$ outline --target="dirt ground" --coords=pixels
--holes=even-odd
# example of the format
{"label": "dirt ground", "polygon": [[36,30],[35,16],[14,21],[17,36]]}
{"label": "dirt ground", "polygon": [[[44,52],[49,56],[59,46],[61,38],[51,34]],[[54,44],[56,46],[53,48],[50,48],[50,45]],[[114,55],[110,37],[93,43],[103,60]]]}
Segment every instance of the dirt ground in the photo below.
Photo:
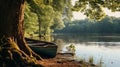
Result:
{"label": "dirt ground", "polygon": [[55,58],[43,59],[43,61],[37,61],[37,64],[40,64],[44,67],[99,67],[97,66],[96,65],[85,62],[80,61],[76,61],[73,59],[71,59],[69,55],[66,55],[58,54]]}

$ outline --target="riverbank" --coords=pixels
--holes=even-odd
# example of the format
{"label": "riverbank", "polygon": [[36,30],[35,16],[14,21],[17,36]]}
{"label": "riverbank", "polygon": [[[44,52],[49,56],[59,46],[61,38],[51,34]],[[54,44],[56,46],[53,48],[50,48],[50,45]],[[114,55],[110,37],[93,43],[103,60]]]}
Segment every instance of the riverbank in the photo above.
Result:
{"label": "riverbank", "polygon": [[61,54],[57,54],[57,56],[55,58],[43,59],[43,61],[37,61],[37,64],[39,64],[43,66],[44,67],[99,67],[93,64],[87,63],[89,62],[80,61],[76,61],[73,59],[71,59],[69,55]]}

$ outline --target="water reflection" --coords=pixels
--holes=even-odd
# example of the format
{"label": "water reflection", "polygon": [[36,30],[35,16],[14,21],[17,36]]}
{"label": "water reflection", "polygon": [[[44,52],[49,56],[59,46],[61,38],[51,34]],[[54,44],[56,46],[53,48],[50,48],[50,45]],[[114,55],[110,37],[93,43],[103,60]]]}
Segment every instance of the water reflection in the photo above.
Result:
{"label": "water reflection", "polygon": [[66,50],[66,46],[70,45],[71,44],[75,44],[76,52],[75,52],[77,59],[78,57],[77,61],[78,60],[80,59],[78,58],[85,58],[85,60],[88,60],[90,56],[93,56],[94,58],[94,63],[96,64],[100,63],[99,62],[101,58],[104,64],[103,65],[103,66],[108,67],[119,67],[120,65],[120,52],[119,54],[120,50],[120,44],[119,39],[120,41],[119,37],[116,38],[112,36],[110,37],[104,37],[100,36],[102,37],[98,37],[94,36],[96,37],[90,36],[91,37],[84,36],[86,37],[81,36],[77,36],[75,39],[75,36],[57,36],[55,37],[55,41],[58,45],[59,46],[58,51],[59,53],[59,51],[61,52],[65,52]]}
{"label": "water reflection", "polygon": [[54,35],[53,37],[56,39],[61,39],[65,41],[66,42],[70,42],[68,43],[72,42],[76,43],[83,42],[119,42],[120,40],[120,36],[113,35],[111,36],[107,36],[95,35],[97,36],[91,35],[81,35],[75,34],[71,35],[73,34],[69,35],[65,34],[67,35]]}

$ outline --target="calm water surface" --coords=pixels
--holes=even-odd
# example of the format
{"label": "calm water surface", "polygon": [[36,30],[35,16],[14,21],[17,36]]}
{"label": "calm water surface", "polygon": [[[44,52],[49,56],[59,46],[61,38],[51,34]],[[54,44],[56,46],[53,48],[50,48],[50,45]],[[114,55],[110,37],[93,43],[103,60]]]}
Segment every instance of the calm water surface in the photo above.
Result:
{"label": "calm water surface", "polygon": [[84,35],[86,36],[76,35],[57,35],[53,37],[55,38],[54,39],[57,44],[58,44],[59,48],[58,47],[58,52],[63,52],[67,51],[66,48],[68,46],[72,44],[76,45],[75,46],[76,51],[75,52],[77,59],[78,61],[80,58],[84,58],[87,61],[92,55],[94,59],[94,63],[97,64],[99,64],[100,60],[101,59],[102,59],[103,65],[103,67],[120,67],[120,36],[105,36],[107,35],[103,36],[88,36]]}

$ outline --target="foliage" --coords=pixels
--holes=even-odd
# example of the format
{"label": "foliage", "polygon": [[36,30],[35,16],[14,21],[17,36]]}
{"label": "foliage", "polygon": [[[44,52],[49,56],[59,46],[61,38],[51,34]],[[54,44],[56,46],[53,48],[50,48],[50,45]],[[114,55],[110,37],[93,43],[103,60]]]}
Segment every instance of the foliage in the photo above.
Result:
{"label": "foliage", "polygon": [[67,45],[66,49],[74,54],[75,54],[76,49],[75,51],[75,45],[72,44],[68,46]]}
{"label": "foliage", "polygon": [[[92,30],[93,29],[89,30],[90,25],[96,26],[95,25],[94,23],[90,23],[86,25],[85,24],[87,23],[84,23],[78,27],[78,24],[76,27],[73,26],[76,24],[72,23],[68,23],[66,22],[70,22],[72,15],[72,10],[75,11],[80,11],[90,18],[90,19],[97,20],[101,22],[100,20],[101,20],[106,16],[103,10],[103,8],[107,8],[111,10],[112,11],[120,11],[120,1],[116,0],[82,0],[76,1],[74,6],[71,5],[71,0],[27,0],[28,5],[26,6],[25,17],[25,27],[26,31],[25,32],[29,34],[31,34],[31,31],[34,35],[36,33],[42,35],[46,35],[51,33],[55,31],[53,30],[60,30],[62,29],[66,26],[71,26],[69,27],[70,29],[68,30],[72,30],[74,32],[76,30],[78,30],[77,33],[78,31],[81,32],[86,32],[86,30],[89,31],[94,31]],[[84,22],[92,22],[87,20],[85,20],[87,21],[81,20]],[[84,29],[82,29],[79,31],[79,28],[82,28]],[[76,29],[74,30],[73,30],[72,26],[73,27]],[[84,28],[85,25],[88,28]],[[95,23],[98,25],[99,25],[99,23]],[[109,22],[108,25],[111,25]],[[99,32],[100,32],[100,30],[96,31]],[[78,21],[73,21],[76,22]],[[96,20],[95,22],[97,22]],[[98,28],[97,26],[96,28]],[[64,29],[65,30],[67,28]],[[91,27],[92,29],[92,26]]]}
{"label": "foliage", "polygon": [[52,28],[50,29],[55,29],[60,30],[64,28],[65,27],[64,23],[61,19],[61,15],[62,16],[57,10],[54,14],[55,16],[54,21],[54,25],[50,27]]}
{"label": "foliage", "polygon": [[31,11],[30,8],[31,8],[29,4],[26,4],[25,15],[24,28],[25,26],[25,34],[26,36],[32,34],[37,31],[38,31],[38,18],[37,14]]}
{"label": "foliage", "polygon": [[115,33],[120,33],[119,28],[120,30],[120,19],[118,18],[112,17],[108,17],[107,15],[107,17],[100,21],[92,21],[88,19],[82,20],[76,20],[71,23],[67,23],[65,28],[61,30],[57,31],[59,30],[55,30],[55,33],[79,33],[83,34],[88,33],[86,34],[95,33],[102,34],[106,34],[110,33],[108,34],[112,33],[110,34]]}
{"label": "foliage", "polygon": [[[71,7],[70,4],[71,6],[70,0],[68,2],[64,2],[68,0],[27,0],[27,4],[25,14],[25,25],[24,23],[26,31],[25,32],[29,34],[29,33],[33,31],[33,35],[35,33],[39,33],[40,35],[45,34],[43,35],[49,34],[55,30],[53,29],[57,29],[59,30],[64,28],[65,27],[64,22],[63,20],[66,18],[62,18],[63,14],[63,11],[67,13],[65,15],[67,19],[67,21],[70,20],[72,12],[71,13],[71,8],[67,9],[65,8],[67,7]],[[34,31],[32,27],[35,27],[36,28]],[[67,11],[64,11],[65,10]]]}
{"label": "foliage", "polygon": [[[105,14],[103,10],[101,9],[106,8],[107,8],[113,11],[120,11],[119,5],[120,7],[120,1],[114,0],[115,1],[111,0],[82,0],[76,1],[75,6],[74,4],[74,8],[71,4],[71,0],[27,0],[28,5],[27,5],[25,13],[25,27],[26,31],[25,32],[29,34],[34,33],[32,34],[37,33],[42,34],[46,35],[44,34],[49,34],[55,30],[60,30],[64,28],[66,26],[70,26],[68,25],[72,26],[70,28],[73,32],[72,28],[76,24],[72,23],[71,24],[67,23],[69,21],[70,22],[72,15],[72,10],[76,11],[80,11],[82,12],[91,19],[100,21],[101,20],[105,17]],[[75,27],[76,30],[79,30],[79,28],[84,28],[84,26],[89,27],[90,27],[91,24],[92,24],[94,23],[89,23],[90,25],[85,25],[85,23],[82,24],[82,25],[78,27],[78,24],[77,26],[78,28]],[[85,28],[85,30],[88,30],[90,28]],[[82,30],[80,31],[84,32],[84,30]]]}
{"label": "foliage", "polygon": [[73,9],[73,10],[78,11],[80,11],[84,13],[85,15],[94,20],[100,20],[105,17],[105,14],[103,10],[101,9],[103,8],[107,8],[113,11],[120,11],[120,1],[118,0],[78,0],[80,1],[76,1],[76,3]]}

